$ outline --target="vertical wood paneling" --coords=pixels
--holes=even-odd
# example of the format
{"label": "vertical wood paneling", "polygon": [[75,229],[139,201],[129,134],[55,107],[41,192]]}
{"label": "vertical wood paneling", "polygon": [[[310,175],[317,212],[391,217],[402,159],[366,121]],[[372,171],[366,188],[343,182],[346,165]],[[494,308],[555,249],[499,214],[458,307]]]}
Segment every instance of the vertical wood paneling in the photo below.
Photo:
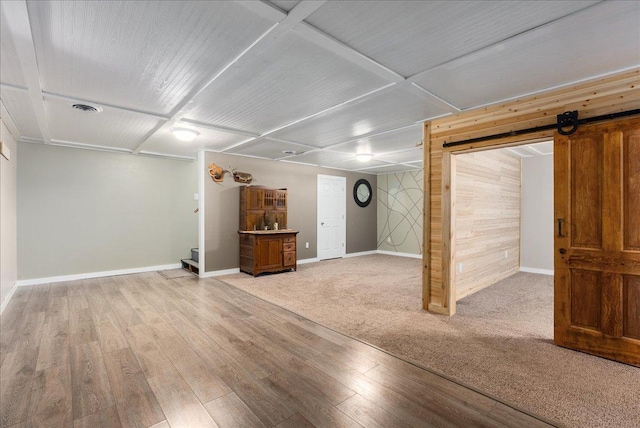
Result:
{"label": "vertical wood paneling", "polygon": [[623,305],[624,309],[623,330],[623,336],[640,340],[640,275],[624,275],[623,289]]}
{"label": "vertical wood paneling", "polygon": [[[493,150],[466,154],[456,155],[455,188],[455,197],[452,212],[452,224],[455,224],[454,243],[454,264],[450,267],[455,278],[456,297],[460,299],[519,271],[520,227],[520,203],[521,169],[520,159],[498,150]],[[462,272],[455,271],[462,263]]]}
{"label": "vertical wood paneling", "polygon": [[[424,270],[428,280],[428,295],[422,296],[431,311],[448,314],[448,310],[442,310],[443,296],[452,291],[449,283],[442,281],[443,221],[449,221],[450,208],[442,206],[442,151],[461,153],[465,151],[500,147],[547,140],[553,138],[553,130],[469,144],[443,149],[442,143],[457,141],[556,123],[556,115],[567,111],[578,110],[580,119],[640,108],[640,87],[638,83],[640,68],[629,71],[558,89],[529,97],[463,112],[427,123],[425,127],[425,143],[430,145],[425,165],[429,166],[428,176],[430,184],[424,186],[430,206],[429,217],[424,220],[425,234],[430,233],[430,239],[424,241],[424,253],[431,263],[425,263]],[[634,215],[640,205],[640,196],[636,199],[630,198],[625,207],[625,245],[640,244],[640,223],[632,223],[627,219]],[[638,165],[630,165],[625,163],[625,186],[639,182]],[[626,155],[628,159],[639,159],[638,137],[633,133],[629,140],[635,139],[633,144],[627,142],[625,149],[634,156]]]}
{"label": "vertical wood paneling", "polygon": [[602,248],[602,214],[601,210],[602,198],[602,143],[599,139],[570,139],[571,163],[570,179],[571,191],[571,213],[572,221],[571,225],[572,231],[571,238],[573,247],[594,248]]}
{"label": "vertical wood paneling", "polygon": [[624,224],[623,228],[624,242],[624,248],[630,250],[640,250],[640,218],[637,214],[640,210],[640,132],[633,132],[625,135],[624,149],[624,193],[626,196],[624,203]]}

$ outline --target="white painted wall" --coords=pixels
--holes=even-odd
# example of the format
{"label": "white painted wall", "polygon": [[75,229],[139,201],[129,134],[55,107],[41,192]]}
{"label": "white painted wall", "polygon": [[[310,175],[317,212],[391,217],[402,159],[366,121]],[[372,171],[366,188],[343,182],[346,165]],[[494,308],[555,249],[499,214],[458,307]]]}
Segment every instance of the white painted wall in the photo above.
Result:
{"label": "white painted wall", "polygon": [[522,172],[521,245],[521,270],[545,273],[553,273],[554,220],[553,215],[553,155],[522,158]]}
{"label": "white painted wall", "polygon": [[16,188],[17,166],[17,157],[16,142],[3,122],[1,128],[0,139],[4,145],[7,145],[10,151],[10,161],[0,155],[0,301],[4,302],[5,299],[17,281],[17,247],[16,218]]}
{"label": "white painted wall", "polygon": [[198,192],[197,163],[185,161],[68,148],[38,144],[20,143],[18,150],[19,159],[17,181],[18,203],[18,281],[25,280],[178,264],[181,258],[190,258],[190,248],[198,246],[198,216],[192,211],[199,206],[193,195]]}

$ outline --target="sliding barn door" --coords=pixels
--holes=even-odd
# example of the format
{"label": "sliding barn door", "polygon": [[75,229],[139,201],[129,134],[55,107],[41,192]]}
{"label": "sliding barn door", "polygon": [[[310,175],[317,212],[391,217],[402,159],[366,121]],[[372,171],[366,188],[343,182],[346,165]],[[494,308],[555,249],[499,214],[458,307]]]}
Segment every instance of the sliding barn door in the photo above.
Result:
{"label": "sliding barn door", "polygon": [[640,117],[581,127],[571,136],[556,135],[554,147],[556,236],[555,243],[554,342],[558,345],[634,365],[640,366]]}

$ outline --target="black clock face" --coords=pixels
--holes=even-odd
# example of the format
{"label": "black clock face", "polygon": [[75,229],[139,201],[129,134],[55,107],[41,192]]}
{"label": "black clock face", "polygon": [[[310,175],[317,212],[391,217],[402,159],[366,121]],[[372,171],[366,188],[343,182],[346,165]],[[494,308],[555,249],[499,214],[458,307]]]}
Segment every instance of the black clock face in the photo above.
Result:
{"label": "black clock face", "polygon": [[364,207],[368,206],[371,201],[372,197],[372,191],[371,186],[367,180],[363,179],[358,179],[354,186],[353,193],[354,199],[357,205]]}

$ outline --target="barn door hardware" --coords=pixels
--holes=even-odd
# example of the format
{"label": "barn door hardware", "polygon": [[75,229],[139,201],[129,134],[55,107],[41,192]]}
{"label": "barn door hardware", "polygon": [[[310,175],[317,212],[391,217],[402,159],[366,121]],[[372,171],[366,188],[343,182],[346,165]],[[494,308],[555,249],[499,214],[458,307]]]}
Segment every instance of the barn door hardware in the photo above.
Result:
{"label": "barn door hardware", "polygon": [[[562,135],[571,135],[577,130],[578,126],[578,112],[579,111],[575,110],[570,112],[568,111],[557,115],[557,131]],[[569,127],[571,129],[564,130]]]}
{"label": "barn door hardware", "polygon": [[595,122],[615,119],[629,116],[640,115],[640,109],[635,109],[626,111],[603,115],[582,119],[578,119],[578,111],[565,112],[561,114],[557,115],[557,123],[519,130],[515,130],[508,132],[475,138],[454,142],[443,142],[443,148],[451,147],[510,137],[520,135],[555,129],[562,135],[569,135],[575,132],[579,125]]}

